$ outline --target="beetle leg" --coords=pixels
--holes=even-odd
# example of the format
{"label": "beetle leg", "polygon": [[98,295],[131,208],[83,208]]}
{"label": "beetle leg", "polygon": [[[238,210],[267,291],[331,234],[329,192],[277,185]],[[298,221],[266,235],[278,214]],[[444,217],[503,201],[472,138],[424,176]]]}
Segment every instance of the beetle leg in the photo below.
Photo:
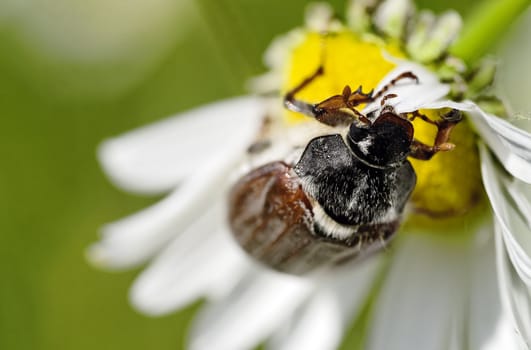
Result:
{"label": "beetle leg", "polygon": [[347,106],[349,103],[349,97],[350,97],[352,93],[351,89],[349,85],[346,85],[343,90],[342,93],[343,101]]}
{"label": "beetle leg", "polygon": [[324,69],[322,63],[313,74],[305,79],[298,85],[287,93],[284,98],[284,104],[287,109],[292,111],[297,112],[316,119],[320,122],[331,126],[348,125],[354,122],[364,125],[370,124],[369,119],[364,115],[349,105],[349,98],[353,95],[349,86],[345,86],[341,95],[336,95],[316,104],[312,104],[298,99],[294,96],[311,83],[318,77],[324,74]]}
{"label": "beetle leg", "polygon": [[408,118],[408,120],[413,121],[417,118],[418,118],[424,121],[429,124],[431,124],[437,126],[437,122],[434,121],[425,115],[421,113],[417,110],[414,111],[407,114],[409,114],[412,116]]}
{"label": "beetle leg", "polygon": [[462,120],[462,112],[456,109],[453,109],[449,112],[441,116],[441,118],[444,120],[441,122],[454,123],[456,124]]}
{"label": "beetle leg", "polygon": [[300,100],[296,99],[295,96],[298,93],[311,83],[318,77],[324,74],[324,68],[322,64],[320,64],[316,71],[311,75],[305,79],[298,85],[291,90],[287,92],[284,98],[284,104],[286,108],[292,111],[300,113],[310,117],[316,117],[316,112],[313,104]]}
{"label": "beetle leg", "polygon": [[424,160],[428,160],[432,158],[437,152],[442,151],[448,151],[454,148],[456,146],[450,143],[445,143],[440,145],[436,145],[430,146],[416,139],[414,139],[411,144],[409,156],[417,159]]}
{"label": "beetle leg", "polygon": [[461,112],[457,110],[453,109],[448,113],[440,117],[443,119],[439,121],[433,121],[419,113],[416,116],[436,126],[438,130],[434,141],[434,145],[432,146],[427,145],[415,139],[412,143],[410,151],[410,155],[411,157],[423,160],[430,160],[437,152],[444,151],[449,151],[455,148],[455,145],[449,142],[450,136],[453,129],[462,119]]}

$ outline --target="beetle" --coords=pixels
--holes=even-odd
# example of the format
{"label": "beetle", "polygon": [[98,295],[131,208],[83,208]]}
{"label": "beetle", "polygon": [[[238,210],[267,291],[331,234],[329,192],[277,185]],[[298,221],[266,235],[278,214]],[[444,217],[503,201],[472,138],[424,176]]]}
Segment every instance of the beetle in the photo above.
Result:
{"label": "beetle", "polygon": [[[309,103],[296,98],[296,94],[324,73],[323,65],[284,96],[284,104],[287,109],[303,114],[318,121],[327,130],[309,140],[296,159],[272,161],[251,170],[234,184],[229,195],[229,224],[236,241],[253,258],[276,270],[292,274],[303,274],[327,266],[340,264],[369,256],[387,246],[399,228],[404,209],[416,183],[416,174],[407,157],[428,160],[439,151],[449,151],[455,147],[449,140],[452,130],[462,118],[459,111],[453,110],[441,116],[441,120],[434,121],[418,111],[407,113],[398,113],[386,102],[397,96],[386,92],[400,80],[410,79],[418,83],[418,77],[410,71],[402,73],[377,92],[363,93],[361,87],[354,91],[347,85],[341,93],[316,104]],[[433,146],[427,145],[415,139],[412,121],[419,118],[438,127]],[[356,107],[381,99],[381,109],[364,115]],[[249,148],[250,152],[260,152],[268,145],[261,140]]]}

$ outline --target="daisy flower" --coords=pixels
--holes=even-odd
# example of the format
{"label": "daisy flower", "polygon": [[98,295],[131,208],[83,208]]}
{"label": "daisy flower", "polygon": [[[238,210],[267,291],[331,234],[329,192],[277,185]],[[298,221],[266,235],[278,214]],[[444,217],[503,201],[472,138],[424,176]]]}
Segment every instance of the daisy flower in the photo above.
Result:
{"label": "daisy flower", "polygon": [[[354,0],[348,4],[345,24],[334,18],[328,5],[314,5],[307,11],[306,24],[274,40],[264,57],[269,72],[251,81],[251,89],[261,97],[241,97],[207,105],[102,143],[99,154],[104,169],[114,183],[128,191],[151,194],[168,193],[160,202],[136,214],[104,227],[101,240],[88,249],[89,260],[108,269],[123,269],[149,263],[129,292],[132,304],[143,313],[154,316],[169,313],[199,299],[207,300],[195,320],[188,345],[190,349],[249,349],[264,343],[271,349],[336,349],[351,325],[357,332],[356,342],[364,349],[514,349],[531,347],[531,135],[507,122],[504,105],[489,93],[495,66],[488,60],[472,68],[447,51],[460,30],[461,18],[452,10],[438,16],[426,11],[416,12],[409,0]],[[363,117],[389,110],[406,116],[418,112],[434,120],[454,110],[461,111],[464,119],[454,126],[449,144],[429,160],[410,159],[418,180],[402,216],[402,224],[394,240],[364,259],[299,275],[277,272],[258,263],[237,244],[227,224],[228,192],[242,175],[272,161],[282,160],[295,165],[309,140],[324,133],[321,122],[283,108],[282,96],[313,74],[321,65],[323,73],[297,92],[297,98],[313,105],[342,92],[345,86],[362,87],[363,96],[378,96],[357,108]],[[431,146],[437,130],[432,123],[413,116],[414,138]],[[416,79],[394,79],[402,74]],[[341,133],[332,127],[328,133]]]}

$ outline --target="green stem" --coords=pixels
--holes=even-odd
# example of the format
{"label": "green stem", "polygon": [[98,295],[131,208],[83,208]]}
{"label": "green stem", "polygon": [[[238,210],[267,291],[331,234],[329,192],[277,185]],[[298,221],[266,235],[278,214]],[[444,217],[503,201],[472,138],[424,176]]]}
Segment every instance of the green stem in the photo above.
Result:
{"label": "green stem", "polygon": [[520,14],[522,14],[531,3],[531,0],[484,0],[476,9],[471,16],[467,19],[461,35],[451,49],[451,53],[469,63],[472,63],[486,54],[498,41]]}

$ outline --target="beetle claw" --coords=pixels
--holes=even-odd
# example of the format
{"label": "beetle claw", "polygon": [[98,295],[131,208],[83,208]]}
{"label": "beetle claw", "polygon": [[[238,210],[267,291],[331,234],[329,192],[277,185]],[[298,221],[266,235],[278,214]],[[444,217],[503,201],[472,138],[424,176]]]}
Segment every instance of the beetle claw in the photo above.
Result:
{"label": "beetle claw", "polygon": [[443,143],[437,146],[436,147],[436,151],[440,151],[442,152],[449,151],[453,150],[456,146],[456,145],[452,143],[446,142],[447,143]]}
{"label": "beetle claw", "polygon": [[455,109],[452,109],[451,111],[447,113],[442,115],[441,117],[444,121],[448,122],[457,123],[462,120],[462,114],[459,110]]}

